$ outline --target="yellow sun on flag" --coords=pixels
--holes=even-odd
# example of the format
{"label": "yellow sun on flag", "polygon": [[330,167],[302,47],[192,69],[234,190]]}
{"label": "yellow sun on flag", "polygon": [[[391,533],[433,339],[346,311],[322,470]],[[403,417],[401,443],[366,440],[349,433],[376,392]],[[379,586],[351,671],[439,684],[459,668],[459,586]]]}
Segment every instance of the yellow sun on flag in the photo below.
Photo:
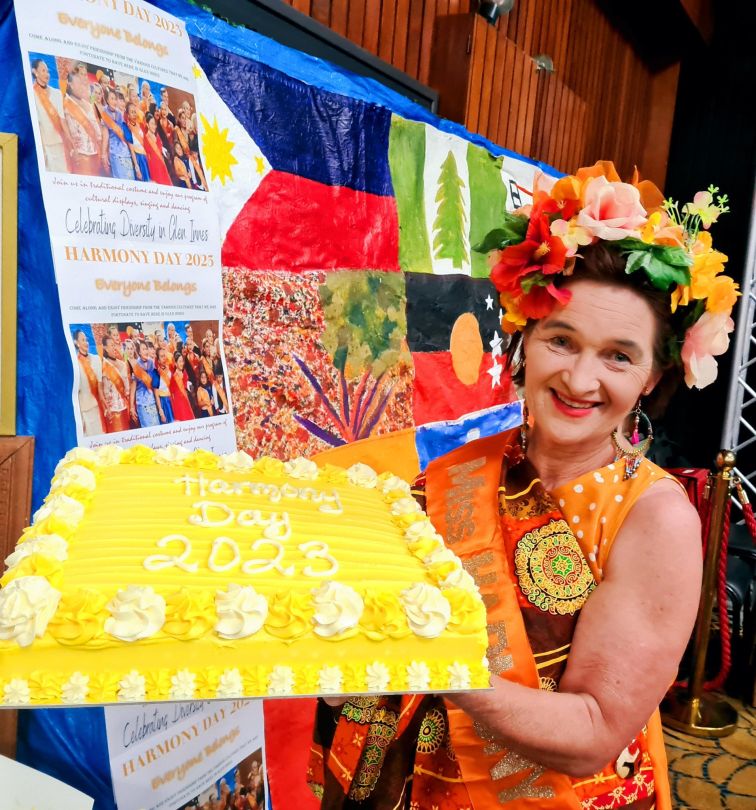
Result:
{"label": "yellow sun on flag", "polygon": [[203,114],[199,114],[203,127],[202,139],[203,153],[206,164],[211,173],[211,180],[219,179],[224,186],[227,178],[233,180],[231,167],[238,162],[232,151],[235,144],[228,139],[228,128],[221,130],[215,116],[211,125]]}

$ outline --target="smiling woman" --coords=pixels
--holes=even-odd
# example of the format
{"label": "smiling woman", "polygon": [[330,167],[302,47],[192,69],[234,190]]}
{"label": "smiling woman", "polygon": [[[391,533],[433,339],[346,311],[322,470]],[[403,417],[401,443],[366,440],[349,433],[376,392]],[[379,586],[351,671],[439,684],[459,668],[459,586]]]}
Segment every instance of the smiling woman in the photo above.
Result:
{"label": "smiling woman", "polygon": [[444,699],[434,696],[398,696],[319,706],[312,780],[325,808],[546,808],[550,810],[622,808],[671,810],[658,705],[675,674],[695,618],[701,579],[700,523],[680,484],[642,456],[650,441],[650,420],[641,442],[641,402],[658,412],[684,372],[687,385],[703,387],[717,370],[713,356],[726,350],[738,285],[721,273],[726,257],[714,251],[706,228],[727,206],[713,188],[680,210],[648,182],[621,183],[611,163],[604,162],[535,191],[533,205],[505,217],[503,227],[488,235],[480,249],[496,250],[491,277],[500,292],[504,328],[513,334],[506,359],[515,381],[523,389],[528,413],[522,430],[472,442],[431,463],[414,488],[438,530],[452,543],[487,604],[492,691]]}

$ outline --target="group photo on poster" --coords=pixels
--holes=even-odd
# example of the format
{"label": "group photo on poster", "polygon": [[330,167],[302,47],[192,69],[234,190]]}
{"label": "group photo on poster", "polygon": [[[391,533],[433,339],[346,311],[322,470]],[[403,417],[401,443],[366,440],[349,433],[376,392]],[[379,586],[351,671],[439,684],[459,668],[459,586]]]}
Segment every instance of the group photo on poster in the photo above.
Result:
{"label": "group photo on poster", "polygon": [[257,749],[207,788],[195,797],[179,806],[174,810],[265,810],[265,779],[262,749]]}
{"label": "group photo on poster", "polygon": [[110,68],[63,56],[31,52],[29,61],[45,163],[47,171],[97,177],[107,177],[208,191],[198,143],[196,103],[193,94]]}
{"label": "group photo on poster", "polygon": [[218,322],[212,321],[152,322],[70,324],[69,329],[76,357],[77,403],[84,436],[108,434],[222,415],[230,414]]}

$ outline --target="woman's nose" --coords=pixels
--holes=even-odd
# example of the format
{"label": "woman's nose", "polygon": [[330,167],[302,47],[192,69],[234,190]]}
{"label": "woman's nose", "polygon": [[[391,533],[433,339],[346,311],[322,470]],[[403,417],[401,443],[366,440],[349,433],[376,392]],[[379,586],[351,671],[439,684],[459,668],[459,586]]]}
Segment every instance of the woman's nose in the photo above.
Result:
{"label": "woman's nose", "polygon": [[596,391],[599,386],[599,368],[597,359],[587,353],[579,352],[572,356],[572,364],[563,371],[563,379],[571,394],[577,397],[585,396]]}

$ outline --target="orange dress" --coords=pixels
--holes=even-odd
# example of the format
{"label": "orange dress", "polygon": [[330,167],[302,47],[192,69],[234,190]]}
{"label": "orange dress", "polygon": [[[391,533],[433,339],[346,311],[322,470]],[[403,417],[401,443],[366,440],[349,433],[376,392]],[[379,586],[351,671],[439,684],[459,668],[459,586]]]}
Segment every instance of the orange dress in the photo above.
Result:
{"label": "orange dress", "polygon": [[[647,488],[668,474],[644,459],[633,478],[623,481],[624,465],[621,461],[589,473],[548,494],[531,466],[523,459],[514,431],[472,442],[429,464],[418,496],[427,499],[426,512],[477,583],[487,607],[489,638],[488,658],[494,675],[535,688],[555,689],[564,670],[579,611],[601,576],[612,542],[631,508]],[[501,807],[511,810],[607,810],[614,808],[671,810],[665,756],[658,711],[617,760],[592,777],[578,780],[539,765],[506,748],[464,712],[432,695],[351,699],[336,717],[321,702],[308,778],[324,809],[360,807],[378,810],[406,806],[419,810],[486,810]]]}

